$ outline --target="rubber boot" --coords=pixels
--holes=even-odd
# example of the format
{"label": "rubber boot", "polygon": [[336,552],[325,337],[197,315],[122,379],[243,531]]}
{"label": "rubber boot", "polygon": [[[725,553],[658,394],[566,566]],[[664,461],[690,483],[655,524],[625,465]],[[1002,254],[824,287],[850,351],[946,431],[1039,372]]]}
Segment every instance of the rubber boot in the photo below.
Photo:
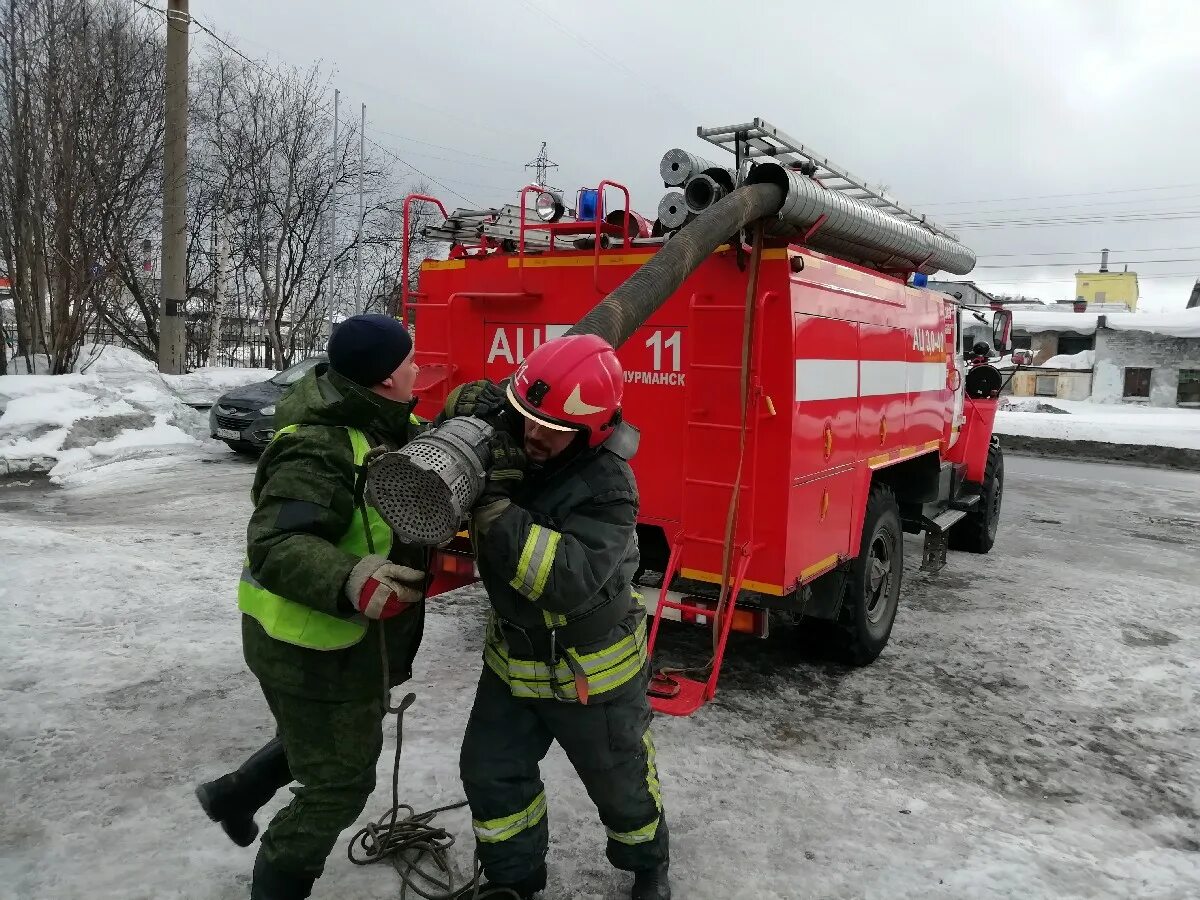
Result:
{"label": "rubber boot", "polygon": [[198,786],[194,792],[209,818],[219,823],[229,838],[239,846],[246,847],[253,843],[259,830],[253,818],[256,812],[272,798],[278,790],[293,780],[281,740],[276,737],[250,757],[235,771]]}
{"label": "rubber boot", "polygon": [[668,863],[664,863],[653,869],[642,870],[635,872],[635,877],[631,893],[631,900],[670,900],[671,894],[668,872]]}
{"label": "rubber boot", "polygon": [[474,893],[474,888],[469,884],[457,896],[463,898],[478,898],[485,900],[533,900],[534,896],[545,888],[547,880],[547,871],[544,864],[531,874],[515,882],[497,882],[489,881],[479,886],[478,894]]}
{"label": "rubber boot", "polygon": [[310,897],[317,876],[309,874],[293,872],[281,869],[267,862],[261,850],[256,857],[253,873],[250,900],[305,900]]}

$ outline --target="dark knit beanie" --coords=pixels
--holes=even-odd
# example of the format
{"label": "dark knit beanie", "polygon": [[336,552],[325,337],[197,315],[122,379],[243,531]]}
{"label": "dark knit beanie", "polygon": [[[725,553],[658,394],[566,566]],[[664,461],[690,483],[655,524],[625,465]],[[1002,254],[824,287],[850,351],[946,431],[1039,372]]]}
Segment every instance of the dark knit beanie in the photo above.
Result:
{"label": "dark knit beanie", "polygon": [[349,317],[336,326],[329,341],[327,352],[331,368],[340,375],[364,387],[373,387],[391,375],[410,354],[413,343],[410,334],[400,321],[389,316],[377,314],[364,314]]}

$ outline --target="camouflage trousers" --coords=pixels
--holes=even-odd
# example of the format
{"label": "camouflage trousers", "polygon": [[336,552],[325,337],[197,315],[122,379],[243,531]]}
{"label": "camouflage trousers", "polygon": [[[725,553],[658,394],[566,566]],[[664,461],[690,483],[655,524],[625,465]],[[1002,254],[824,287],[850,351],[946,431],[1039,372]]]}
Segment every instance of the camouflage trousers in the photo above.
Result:
{"label": "camouflage trousers", "polygon": [[289,872],[319,877],[342,831],[354,824],[363,810],[376,784],[376,765],[382,749],[382,719],[385,712],[381,696],[355,698],[333,701],[296,695],[262,684],[262,689],[277,724],[292,775],[298,784],[292,786],[293,801],[276,815],[262,836],[260,855],[273,866]]}

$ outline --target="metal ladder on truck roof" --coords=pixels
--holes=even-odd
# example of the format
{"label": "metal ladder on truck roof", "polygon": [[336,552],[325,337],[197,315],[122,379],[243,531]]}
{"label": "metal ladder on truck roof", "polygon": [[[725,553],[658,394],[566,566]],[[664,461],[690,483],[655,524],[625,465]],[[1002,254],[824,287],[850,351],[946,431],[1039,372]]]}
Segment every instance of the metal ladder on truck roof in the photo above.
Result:
{"label": "metal ladder on truck roof", "polygon": [[744,163],[765,158],[789,168],[797,168],[828,190],[835,191],[870,205],[895,218],[917,225],[946,238],[957,241],[957,236],[924,215],[905,206],[891,196],[880,186],[871,187],[865,179],[851,173],[814,149],[796,140],[763,119],[755,117],[750,123],[697,128],[697,135],[711,144],[734,153],[739,180],[744,174]]}

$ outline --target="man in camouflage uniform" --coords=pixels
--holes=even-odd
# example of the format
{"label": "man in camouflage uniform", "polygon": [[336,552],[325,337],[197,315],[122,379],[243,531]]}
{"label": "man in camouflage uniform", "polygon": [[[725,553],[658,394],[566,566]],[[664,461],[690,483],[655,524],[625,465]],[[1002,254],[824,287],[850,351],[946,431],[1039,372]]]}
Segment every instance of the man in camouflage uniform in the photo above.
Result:
{"label": "man in camouflage uniform", "polygon": [[637,430],[620,419],[623,373],[612,348],[597,336],[563,336],[540,346],[525,359],[502,395],[485,382],[464,386],[449,403],[451,413],[470,412],[500,424],[516,421],[516,428],[497,430],[489,479],[472,515],[471,533],[479,569],[492,609],[485,640],[483,669],[461,751],[461,774],[471,809],[479,857],[489,881],[479,897],[528,898],[545,889],[549,806],[538,768],[553,741],[559,742],[584,784],[608,833],[607,855],[614,867],[633,872],[632,900],[669,900],[668,835],[650,730],[651,712],[647,698],[646,613],[631,581],[640,562],[635,528],[639,496],[628,460],[637,448]]}
{"label": "man in camouflage uniform", "polygon": [[277,433],[260,460],[252,490],[255,507],[248,528],[247,560],[239,590],[245,661],[258,680],[276,722],[277,736],[236,770],[196,789],[205,811],[242,847],[252,843],[258,832],[253,816],[284,785],[297,781],[292,802],[277,814],[265,831],[254,867],[251,900],[307,898],[341,832],[356,821],[374,788],[388,688],[407,680],[422,635],[426,551],[398,544],[378,513],[362,500],[362,465],[368,449],[382,445],[394,450],[415,436],[421,425],[412,413],[412,391],[417,372],[410,335],[400,323],[384,315],[353,316],[337,327],[328,345],[329,364],[311,370],[277,403]]}

